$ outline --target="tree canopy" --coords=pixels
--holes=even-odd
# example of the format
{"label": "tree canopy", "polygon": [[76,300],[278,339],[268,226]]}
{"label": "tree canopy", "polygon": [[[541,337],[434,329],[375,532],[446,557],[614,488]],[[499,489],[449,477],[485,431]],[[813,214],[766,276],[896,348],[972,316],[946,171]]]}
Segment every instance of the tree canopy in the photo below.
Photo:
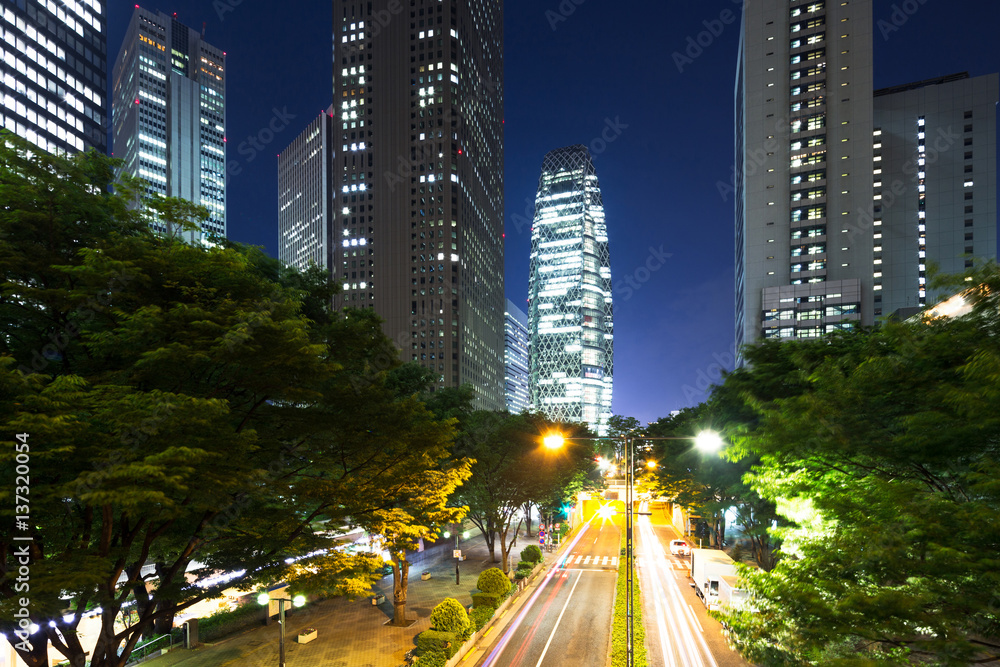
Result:
{"label": "tree canopy", "polygon": [[957,318],[885,323],[875,328],[842,333],[817,341],[764,342],[746,351],[749,367],[735,372],[724,382],[726,390],[738,393],[759,418],[734,452],[757,461],[747,480],[763,497],[774,502],[789,525],[776,531],[783,540],[781,557],[773,571],[744,572],[757,613],[731,613],[732,636],[747,658],[765,664],[919,664],[964,665],[1000,659],[997,601],[1000,597],[1000,459],[1000,410],[1000,272],[989,264],[958,283],[976,305],[971,314]]}
{"label": "tree canopy", "polygon": [[[113,182],[115,162],[93,152],[69,157],[38,153],[16,137],[0,135],[0,323],[0,414],[5,434],[26,433],[31,472],[30,517],[23,530],[31,536],[31,620],[41,629],[12,641],[29,666],[46,664],[50,644],[74,664],[88,651],[93,666],[123,666],[141,635],[168,629],[175,613],[233,583],[204,585],[209,574],[245,571],[238,583],[246,588],[289,577],[322,591],[358,594],[370,586],[373,559],[336,552],[338,530],[348,523],[376,528],[406,508],[428,509],[414,489],[441,485],[441,475],[460,482],[463,464],[450,462],[453,427],[389,381],[398,355],[371,312],[330,310],[334,285],[318,269],[300,273],[283,268],[259,250],[224,241],[196,246],[149,232],[149,215],[173,216],[182,228],[206,212],[179,200],[151,202],[155,206],[134,208],[137,189],[129,182]],[[0,628],[11,638],[20,597],[10,574],[17,571],[13,488],[2,489]],[[75,632],[84,611],[102,607],[102,633],[96,647],[81,647]],[[0,456],[0,469],[13,480],[16,442],[7,441]],[[126,607],[135,611],[124,629],[115,622]],[[325,577],[307,577],[311,563],[325,566]]]}

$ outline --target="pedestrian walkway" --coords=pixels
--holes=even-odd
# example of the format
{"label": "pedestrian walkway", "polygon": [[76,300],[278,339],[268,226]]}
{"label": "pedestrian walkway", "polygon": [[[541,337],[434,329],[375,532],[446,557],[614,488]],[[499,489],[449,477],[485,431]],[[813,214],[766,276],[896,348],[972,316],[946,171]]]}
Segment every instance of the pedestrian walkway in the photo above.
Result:
{"label": "pedestrian walkway", "polygon": [[[342,598],[326,600],[286,614],[285,652],[287,667],[397,667],[405,663],[405,653],[414,647],[417,634],[429,628],[431,609],[445,598],[453,597],[466,607],[471,606],[478,576],[483,570],[501,565],[492,563],[482,535],[478,534],[459,544],[467,560],[460,563],[459,584],[455,582],[455,560],[452,556],[453,543],[439,544],[416,556],[410,570],[406,616],[415,622],[406,628],[385,625],[393,618],[392,575],[385,577],[376,584],[376,591],[385,596],[385,602],[376,606],[367,598],[352,601]],[[191,650],[176,648],[166,654],[143,663],[143,667],[272,667],[278,663],[279,626],[273,625],[256,627],[226,639]],[[512,551],[510,565],[512,572],[519,559],[520,550],[529,544],[537,544],[537,537],[523,537],[523,531]],[[317,639],[306,644],[297,644],[296,637],[304,628],[315,628],[318,632]],[[421,572],[430,572],[429,580],[421,580]],[[497,543],[496,556],[500,561],[500,549]]]}

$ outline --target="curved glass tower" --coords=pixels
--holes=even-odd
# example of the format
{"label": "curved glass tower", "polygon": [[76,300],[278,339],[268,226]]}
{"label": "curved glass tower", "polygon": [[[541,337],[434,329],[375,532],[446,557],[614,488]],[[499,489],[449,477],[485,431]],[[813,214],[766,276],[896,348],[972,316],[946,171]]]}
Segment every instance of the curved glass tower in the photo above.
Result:
{"label": "curved glass tower", "polygon": [[582,144],[550,151],[544,158],[535,204],[529,277],[530,408],[557,420],[583,422],[602,436],[606,434],[612,406],[613,349],[612,285],[606,223],[599,184],[589,152]]}

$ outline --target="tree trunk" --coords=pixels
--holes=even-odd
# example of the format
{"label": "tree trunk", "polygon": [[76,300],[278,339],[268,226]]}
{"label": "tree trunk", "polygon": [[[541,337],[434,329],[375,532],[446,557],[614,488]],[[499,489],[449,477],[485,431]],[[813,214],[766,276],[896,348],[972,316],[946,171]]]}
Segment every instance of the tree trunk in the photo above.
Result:
{"label": "tree trunk", "polygon": [[487,529],[486,534],[484,535],[489,552],[491,562],[496,563],[497,561],[495,551],[495,547],[496,529],[492,520],[488,520],[486,525]]}
{"label": "tree trunk", "polygon": [[519,518],[513,529],[513,536],[508,543],[506,538],[510,528],[509,522],[505,527],[500,536],[502,564],[502,571],[509,574],[509,555],[511,550],[516,541],[521,521]]}
{"label": "tree trunk", "polygon": [[[8,640],[15,649],[16,653],[28,667],[46,667],[49,665],[48,654],[48,640],[47,633],[41,633],[29,636],[25,638],[18,637],[12,632]],[[74,666],[78,664],[82,666],[84,663],[82,660],[78,662],[70,662]],[[24,647],[30,647],[29,652],[18,648],[19,646]],[[86,659],[82,654],[79,658]]]}
{"label": "tree trunk", "polygon": [[532,503],[526,503],[524,507],[525,514],[526,536],[531,537],[533,536],[531,530],[532,525],[531,514]]}
{"label": "tree trunk", "polygon": [[405,617],[408,579],[409,564],[404,551],[399,554],[394,554],[393,569],[393,596],[394,612],[392,625],[402,627],[407,627],[407,622]]}

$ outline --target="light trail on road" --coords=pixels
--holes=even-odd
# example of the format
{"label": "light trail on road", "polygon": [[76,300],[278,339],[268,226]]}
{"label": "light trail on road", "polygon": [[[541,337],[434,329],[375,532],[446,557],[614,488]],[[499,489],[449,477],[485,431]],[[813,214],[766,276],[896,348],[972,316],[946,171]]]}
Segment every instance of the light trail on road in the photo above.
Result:
{"label": "light trail on road", "polygon": [[[564,554],[549,571],[537,589],[525,603],[520,611],[490,653],[486,661],[482,663],[482,667],[492,667],[496,663],[512,637],[536,602],[549,587],[554,574],[558,572],[561,574],[564,570],[567,558],[587,531],[591,524],[587,522],[582,526],[580,531],[565,549]],[[556,585],[549,590],[546,605],[550,605],[561,588],[565,580],[564,576],[558,576]],[[545,618],[545,614],[539,614],[539,621]],[[522,646],[522,651],[529,645],[526,641]],[[538,630],[534,627],[533,633]]]}
{"label": "light trail on road", "polygon": [[719,667],[705,640],[702,627],[681,594],[677,577],[673,568],[653,530],[648,517],[642,515],[638,525],[643,551],[645,555],[642,582],[651,594],[659,633],[660,647],[664,662],[669,667]]}

